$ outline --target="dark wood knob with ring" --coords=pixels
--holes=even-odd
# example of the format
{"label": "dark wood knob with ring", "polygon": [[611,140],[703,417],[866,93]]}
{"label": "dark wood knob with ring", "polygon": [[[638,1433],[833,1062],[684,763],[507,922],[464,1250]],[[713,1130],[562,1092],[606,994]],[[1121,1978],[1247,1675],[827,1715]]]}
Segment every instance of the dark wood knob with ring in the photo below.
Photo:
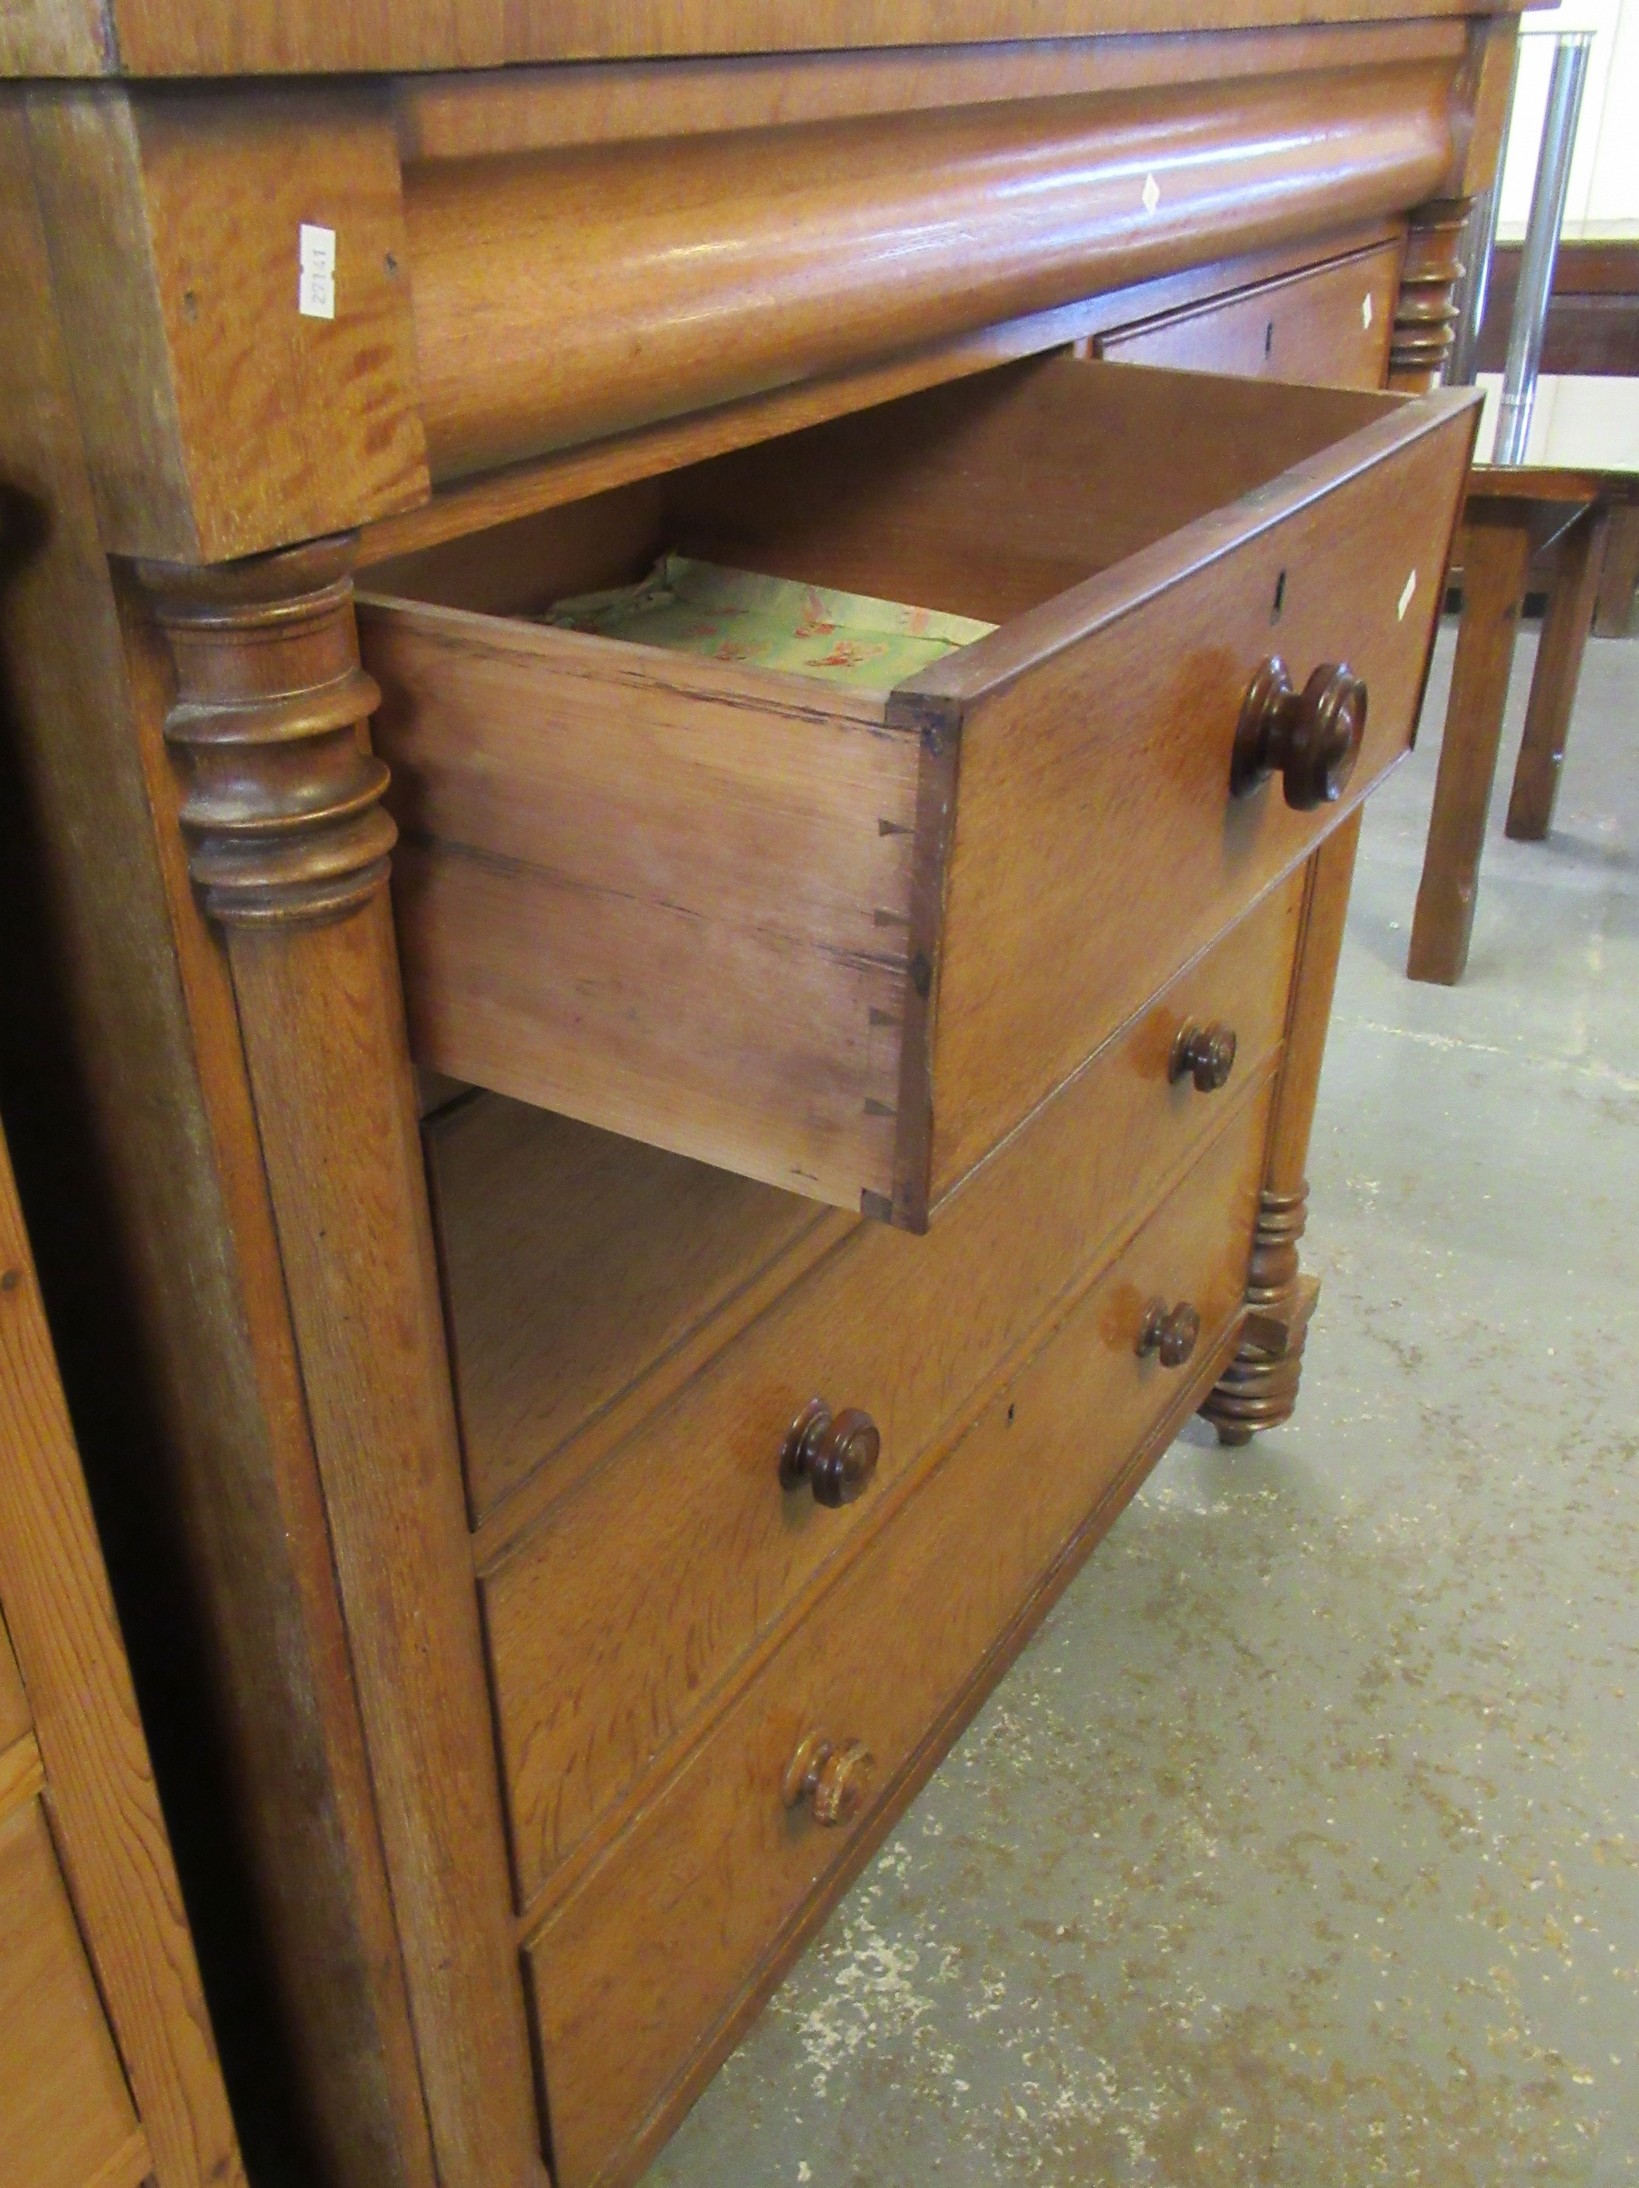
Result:
{"label": "dark wood knob with ring", "polygon": [[1365,731],[1368,701],[1366,684],[1345,664],[1321,665],[1299,693],[1283,661],[1270,657],[1257,670],[1244,701],[1232,755],[1230,793],[1237,798],[1246,796],[1279,769],[1287,804],[1297,811],[1310,811],[1337,800],[1351,777]]}
{"label": "dark wood knob with ring", "polygon": [[1155,1299],[1147,1308],[1136,1345],[1140,1358],[1154,1353],[1164,1368],[1175,1369],[1184,1365],[1193,1356],[1199,1337],[1201,1324],[1199,1312],[1189,1302],[1180,1302],[1169,1308],[1163,1299]]}
{"label": "dark wood knob with ring", "polygon": [[1169,1080],[1175,1084],[1188,1077],[1202,1093],[1219,1090],[1226,1085],[1232,1073],[1237,1053],[1237,1038],[1233,1028],[1214,1022],[1204,1025],[1189,1023],[1181,1028],[1174,1042],[1169,1061]]}
{"label": "dark wood knob with ring", "polygon": [[860,1740],[835,1743],[821,1733],[810,1733],[801,1741],[782,1778],[781,1797],[788,1810],[806,1802],[815,1823],[827,1829],[851,1822],[865,1800],[875,1773],[874,1759]]}
{"label": "dark wood knob with ring", "polygon": [[825,1400],[815,1397],[806,1404],[790,1427],[780,1453],[779,1476],[782,1487],[789,1490],[806,1480],[818,1505],[835,1509],[849,1504],[862,1495],[874,1476],[880,1455],[881,1435],[868,1413],[854,1407],[833,1414]]}

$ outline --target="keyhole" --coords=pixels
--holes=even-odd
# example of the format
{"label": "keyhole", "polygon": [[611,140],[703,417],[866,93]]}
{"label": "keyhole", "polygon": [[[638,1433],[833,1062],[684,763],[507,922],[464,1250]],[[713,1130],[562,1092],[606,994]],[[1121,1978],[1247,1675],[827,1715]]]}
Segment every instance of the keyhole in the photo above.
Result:
{"label": "keyhole", "polygon": [[1264,354],[1267,359],[1272,354],[1274,331],[1274,323],[1271,321],[1267,323],[1264,347]]}
{"label": "keyhole", "polygon": [[1282,616],[1287,578],[1287,571],[1283,569],[1279,572],[1273,598],[1270,619],[1271,623],[1277,622]]}

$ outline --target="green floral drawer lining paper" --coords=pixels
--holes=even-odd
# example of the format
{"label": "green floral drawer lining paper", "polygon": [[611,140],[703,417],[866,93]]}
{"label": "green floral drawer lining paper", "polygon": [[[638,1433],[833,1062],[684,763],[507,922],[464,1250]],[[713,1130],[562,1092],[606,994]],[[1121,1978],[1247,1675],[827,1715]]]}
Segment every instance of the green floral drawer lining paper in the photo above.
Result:
{"label": "green floral drawer lining paper", "polygon": [[558,601],[541,619],[548,624],[717,659],[766,667],[858,687],[886,689],[995,629],[990,623],[715,565],[669,553],[640,584]]}

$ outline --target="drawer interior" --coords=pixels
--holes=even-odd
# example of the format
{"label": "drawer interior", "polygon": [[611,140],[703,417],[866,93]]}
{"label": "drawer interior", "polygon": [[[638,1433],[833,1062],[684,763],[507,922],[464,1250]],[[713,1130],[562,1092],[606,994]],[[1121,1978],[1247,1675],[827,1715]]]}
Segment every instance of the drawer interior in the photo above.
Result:
{"label": "drawer interior", "polygon": [[1215,380],[1204,404],[1200,376],[1058,356],[1023,361],[377,565],[366,576],[368,591],[500,617],[533,617],[568,595],[636,582],[671,549],[737,567],[1002,624],[1262,485],[1381,414],[1394,399],[1354,390],[1289,385],[1274,402],[1267,387]]}

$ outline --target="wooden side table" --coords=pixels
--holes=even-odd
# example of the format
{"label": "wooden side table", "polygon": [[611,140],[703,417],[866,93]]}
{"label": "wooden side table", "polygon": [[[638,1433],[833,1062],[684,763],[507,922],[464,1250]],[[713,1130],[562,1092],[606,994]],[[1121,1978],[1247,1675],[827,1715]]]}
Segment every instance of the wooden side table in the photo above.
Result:
{"label": "wooden side table", "polygon": [[1548,376],[1541,380],[1525,455],[1516,465],[1492,463],[1500,382],[1485,375],[1486,402],[1457,553],[1464,571],[1464,605],[1430,829],[1408,960],[1409,978],[1454,985],[1466,966],[1486,821],[1497,760],[1520,610],[1533,555],[1557,540],[1557,558],[1505,827],[1511,839],[1541,841],[1549,831],[1586,642],[1593,625],[1613,520],[1625,531],[1639,518],[1639,378]]}

